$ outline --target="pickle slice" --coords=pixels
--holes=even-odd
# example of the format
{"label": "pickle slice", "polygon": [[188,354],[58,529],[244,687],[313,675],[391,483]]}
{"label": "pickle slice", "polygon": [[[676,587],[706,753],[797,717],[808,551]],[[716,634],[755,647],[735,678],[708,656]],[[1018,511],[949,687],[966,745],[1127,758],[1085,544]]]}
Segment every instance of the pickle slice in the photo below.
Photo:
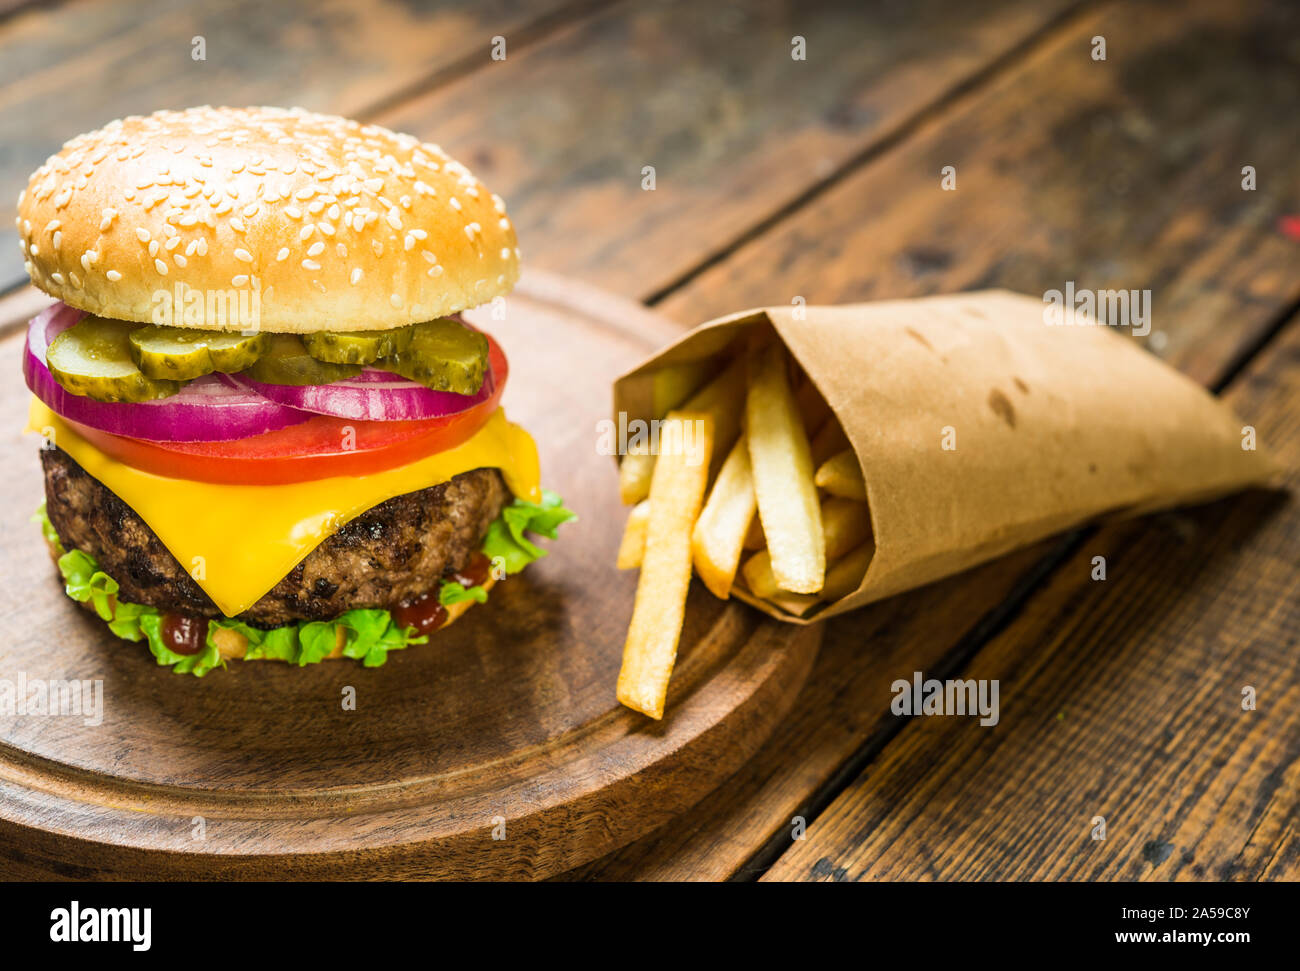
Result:
{"label": "pickle slice", "polygon": [[144,374],[149,377],[188,380],[216,371],[230,373],[240,371],[252,365],[265,350],[269,340],[262,334],[247,336],[234,332],[211,331],[153,325],[148,325],[131,332],[129,339],[131,356]]}
{"label": "pickle slice", "polygon": [[299,336],[290,334],[273,334],[268,336],[266,348],[260,357],[242,373],[252,380],[267,384],[290,385],[322,385],[352,377],[360,373],[361,365],[341,364],[321,361],[311,355]]}
{"label": "pickle slice", "polygon": [[467,394],[476,394],[483,384],[489,345],[483,335],[454,320],[442,318],[413,325],[413,333],[409,346],[376,365],[436,390]]}
{"label": "pickle slice", "polygon": [[142,402],[167,397],[180,391],[181,381],[152,378],[143,373],[132,358],[129,337],[141,324],[93,316],[83,318],[52,341],[46,353],[47,366],[55,380],[69,392],[103,402]]}
{"label": "pickle slice", "polygon": [[311,355],[324,362],[348,364],[371,364],[381,359],[389,358],[408,347],[412,339],[413,331],[411,326],[386,330],[351,332],[339,332],[325,331],[302,335],[304,344]]}

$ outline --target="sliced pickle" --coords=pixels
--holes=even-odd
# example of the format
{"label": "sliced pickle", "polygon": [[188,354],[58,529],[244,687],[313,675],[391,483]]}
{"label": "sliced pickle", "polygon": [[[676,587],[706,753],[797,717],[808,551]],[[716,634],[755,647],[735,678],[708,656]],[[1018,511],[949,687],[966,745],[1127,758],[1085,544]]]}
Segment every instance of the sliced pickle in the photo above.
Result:
{"label": "sliced pickle", "polygon": [[388,330],[349,332],[326,331],[303,335],[303,342],[311,356],[325,362],[347,364],[371,364],[381,359],[389,358],[409,347],[414,332],[410,326]]}
{"label": "sliced pickle", "polygon": [[377,365],[435,390],[467,394],[477,393],[483,383],[488,353],[487,340],[483,335],[454,320],[443,318],[413,325],[412,339],[407,347]]}
{"label": "sliced pickle", "polygon": [[252,365],[265,350],[269,342],[264,334],[246,336],[236,332],[222,332],[153,325],[148,325],[132,332],[129,339],[131,355],[143,373],[148,377],[188,380],[216,371],[231,373],[243,370]]}
{"label": "sliced pickle", "polygon": [[88,315],[53,340],[46,352],[47,365],[55,380],[69,392],[103,402],[141,402],[164,398],[177,393],[181,386],[181,381],[153,378],[143,373],[131,356],[130,336],[141,324]]}
{"label": "sliced pickle", "polygon": [[321,361],[309,354],[301,338],[290,334],[272,334],[268,336],[266,349],[255,362],[241,373],[252,380],[267,384],[290,385],[322,385],[352,377],[360,373],[361,365],[341,364]]}

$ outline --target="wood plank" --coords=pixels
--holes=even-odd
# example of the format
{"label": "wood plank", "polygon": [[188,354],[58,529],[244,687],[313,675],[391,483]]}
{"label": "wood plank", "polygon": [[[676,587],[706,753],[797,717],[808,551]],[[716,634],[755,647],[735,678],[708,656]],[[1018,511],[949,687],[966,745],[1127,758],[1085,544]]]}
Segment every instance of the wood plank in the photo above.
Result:
{"label": "wood plank", "polygon": [[[1172,17],[1167,6],[1134,2],[1103,8],[1032,52],[1018,68],[963,100],[955,110],[935,117],[903,145],[862,169],[668,299],[660,308],[681,322],[698,322],[746,305],[789,304],[796,295],[816,304],[1003,286],[1035,295],[1073,280],[1079,288],[1151,288],[1156,349],[1205,383],[1270,323],[1277,309],[1300,296],[1295,241],[1284,236],[1278,220],[1300,211],[1300,171],[1294,164],[1300,130],[1276,122],[1292,114],[1299,73],[1289,39],[1300,25],[1300,10],[1283,0],[1247,0],[1233,4],[1194,0]],[[1105,63],[1090,60],[1090,38],[1100,34],[1111,42]],[[957,168],[957,190],[941,190],[940,171],[947,164]],[[1241,168],[1255,166],[1259,188],[1243,192]]]}
{"label": "wood plank", "polygon": [[[32,170],[69,138],[124,115],[199,104],[281,104],[356,116],[456,70],[490,64],[491,37],[501,33],[519,47],[556,21],[581,15],[597,4],[592,0],[479,0],[455,0],[439,3],[374,0],[361,5],[347,0],[291,0],[273,4],[255,0],[232,0],[218,5],[192,0],[139,0],[90,3],[78,1],[20,11],[0,27],[0,200],[14,200]],[[0,291],[25,278],[10,219],[0,220]],[[206,40],[206,60],[193,60],[192,38]]]}
{"label": "wood plank", "polygon": [[[1014,623],[978,654],[961,679],[999,679],[1001,721],[991,729],[961,717],[912,718],[892,745],[846,789],[767,873],[766,879],[857,879],[1208,880],[1296,879],[1300,871],[1293,841],[1300,797],[1300,508],[1292,498],[1259,491],[1204,507],[1102,529],[1092,536]],[[1295,321],[1226,396],[1291,470],[1289,488],[1300,488],[1300,321]],[[1091,558],[1106,556],[1107,580],[1090,580]],[[1244,686],[1258,690],[1257,711],[1242,711]],[[1091,818],[1106,819],[1106,840],[1091,839]],[[888,684],[876,684],[872,708],[888,705]]]}
{"label": "wood plank", "polygon": [[[662,307],[682,322],[703,319],[745,304],[788,303],[791,279],[810,302],[834,302],[1002,284],[1036,293],[1073,277],[1082,286],[1103,286],[1121,266],[1133,274],[1124,286],[1156,288],[1156,329],[1167,334],[1164,356],[1211,385],[1231,372],[1231,363],[1296,295],[1300,281],[1281,272],[1294,262],[1294,244],[1276,237],[1271,214],[1238,209],[1235,219],[1216,219],[1236,198],[1212,188],[1224,165],[1221,148],[1196,140],[1198,107],[1220,136],[1248,146],[1281,179],[1297,176],[1284,160],[1295,146],[1271,124],[1239,127],[1222,88],[1244,99],[1240,118],[1282,109],[1275,83],[1258,77],[1246,98],[1247,81],[1221,79],[1225,61],[1273,75],[1282,56],[1277,7],[1247,4],[1251,27],[1228,29],[1203,2],[1188,13],[1185,43],[1164,19],[1132,5],[1099,12],[1047,43],[987,92],[977,92],[880,160],[866,166],[773,231],[693,281]],[[829,623],[817,669],[787,725],[734,780],[690,817],[583,872],[599,879],[733,877],[797,813],[808,809],[809,794],[832,784],[840,768],[866,756],[897,726],[878,698],[891,657],[912,659],[913,669],[938,670],[966,650],[974,622],[1012,590],[1033,559],[1003,561],[943,584],[943,596],[930,600],[924,590]],[[1160,149],[1122,154],[1135,202],[1118,199],[1089,208],[1072,201],[1103,192],[1109,168],[1096,175],[1078,158],[1048,145],[1036,133],[1069,125],[1068,118],[1106,117],[1101,105],[1151,104],[1144,117],[1169,139],[1192,141],[1173,161]],[[1124,90],[1097,91],[1071,62],[1098,32],[1138,47],[1111,51],[1105,78],[1128,77]],[[1160,210],[1175,210],[1160,188],[1174,183],[1200,187],[1178,202],[1204,234],[1183,239],[1186,228],[1162,229]],[[1179,78],[1177,92],[1142,74],[1142,61],[1202,64]],[[945,158],[959,164],[958,192],[940,193],[937,174]],[[1268,204],[1283,212],[1295,187],[1272,186]],[[1118,214],[1127,213],[1142,243],[1125,240]],[[1091,157],[1105,159],[1102,147],[1122,123],[1115,119]],[[1182,239],[1178,253],[1162,253],[1156,241]],[[878,648],[881,627],[900,642]],[[1043,212],[1054,212],[1051,229],[1039,228]],[[680,866],[656,857],[669,849]],[[1115,246],[1112,267],[1101,243]],[[938,611],[932,622],[917,614]]]}
{"label": "wood plank", "polygon": [[[436,140],[507,200],[529,262],[586,279],[623,294],[645,298],[692,270],[846,164],[899,132],[922,110],[1052,23],[1073,2],[1013,0],[957,5],[931,0],[885,7],[850,0],[794,6],[780,0],[764,0],[725,10],[688,0],[618,6],[499,63],[379,117],[381,123]],[[807,61],[791,59],[793,36],[807,40]],[[642,190],[642,168],[655,166],[655,191]],[[736,290],[732,301],[749,302],[744,290]]]}

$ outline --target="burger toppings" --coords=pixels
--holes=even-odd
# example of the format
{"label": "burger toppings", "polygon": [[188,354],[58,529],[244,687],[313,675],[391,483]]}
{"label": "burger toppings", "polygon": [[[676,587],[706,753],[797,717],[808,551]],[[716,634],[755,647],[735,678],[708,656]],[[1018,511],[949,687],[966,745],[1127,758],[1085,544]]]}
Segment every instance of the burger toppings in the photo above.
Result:
{"label": "burger toppings", "polygon": [[328,385],[357,376],[365,364],[400,376],[413,386],[466,396],[476,394],[482,388],[488,363],[488,343],[484,335],[453,318],[443,318],[391,330],[344,333],[328,332],[304,335],[227,332],[142,324],[88,315],[53,336],[45,352],[45,363],[54,379],[69,393],[105,403],[146,402],[178,394],[183,383],[215,372],[238,373],[259,384],[301,386]]}
{"label": "burger toppings", "polygon": [[243,372],[248,378],[262,384],[299,386],[312,385],[324,385],[356,376],[362,370],[359,366],[324,361],[310,354],[302,339],[296,335],[286,334],[277,334],[272,336],[265,352]]}
{"label": "burger toppings", "polygon": [[[244,335],[237,332],[222,332],[147,325],[131,329],[129,336],[129,350],[132,359],[145,375],[152,378],[186,381],[214,372],[232,373],[241,371],[253,364],[266,352],[269,336],[261,334]],[[84,319],[60,338],[76,331],[86,323]]]}
{"label": "burger toppings", "polygon": [[91,316],[87,316],[56,337],[46,351],[45,362],[51,375],[69,393],[102,402],[142,402],[169,397],[179,392],[181,386],[178,380],[153,378],[143,373],[130,354],[130,337],[133,325],[120,321]]}
{"label": "burger toppings", "polygon": [[272,401],[246,387],[225,382],[213,374],[191,381],[170,397],[156,401],[103,403],[68,391],[53,375],[46,364],[50,343],[82,318],[82,312],[58,303],[35,317],[29,326],[23,366],[26,382],[36,397],[58,415],[84,426],[132,439],[174,443],[242,439],[303,422],[310,417],[307,413]]}
{"label": "burger toppings", "polygon": [[454,320],[445,318],[413,325],[412,338],[406,347],[395,351],[391,357],[380,362],[381,367],[433,390],[467,394],[474,394],[482,384],[487,356],[487,342],[483,335]]}
{"label": "burger toppings", "polygon": [[306,351],[317,360],[331,363],[365,365],[387,358],[391,358],[408,347],[414,332],[414,327],[405,327],[382,331],[337,332],[327,331],[303,335],[302,340]]}

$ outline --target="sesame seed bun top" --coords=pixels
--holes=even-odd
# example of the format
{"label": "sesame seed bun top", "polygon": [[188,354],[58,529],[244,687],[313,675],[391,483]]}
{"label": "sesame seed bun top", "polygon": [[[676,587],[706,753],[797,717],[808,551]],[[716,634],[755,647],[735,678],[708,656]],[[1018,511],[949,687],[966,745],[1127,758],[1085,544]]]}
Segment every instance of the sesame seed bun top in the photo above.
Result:
{"label": "sesame seed bun top", "polygon": [[[253,290],[260,294],[260,327],[271,332],[384,329],[429,319],[481,304],[509,291],[519,275],[516,237],[501,200],[437,146],[380,127],[295,109],[202,107],[126,118],[73,139],[34,173],[19,200],[18,228],[32,283],[68,304],[107,317],[139,321],[153,320],[159,293],[176,294],[178,285],[208,293]],[[217,326],[207,319],[188,326]],[[178,312],[170,322],[186,325]]]}

